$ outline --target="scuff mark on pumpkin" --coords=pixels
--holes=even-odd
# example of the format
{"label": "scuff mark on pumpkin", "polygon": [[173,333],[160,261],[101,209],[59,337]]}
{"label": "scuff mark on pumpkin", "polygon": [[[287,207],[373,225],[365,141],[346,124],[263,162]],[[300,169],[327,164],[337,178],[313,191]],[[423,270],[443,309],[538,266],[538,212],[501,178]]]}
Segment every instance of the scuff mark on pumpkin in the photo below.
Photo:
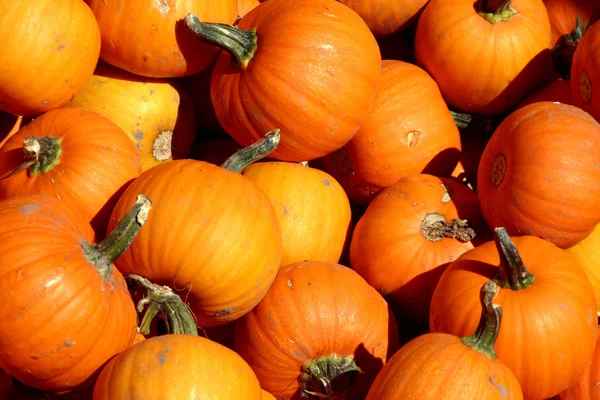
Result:
{"label": "scuff mark on pumpkin", "polygon": [[233,314],[233,309],[231,308],[227,308],[229,309],[223,309],[225,310],[215,312],[215,314],[217,317],[221,317],[226,316]]}
{"label": "scuff mark on pumpkin", "polygon": [[167,2],[167,0],[157,0],[157,8],[161,14],[168,14],[170,10],[170,8]]}
{"label": "scuff mark on pumpkin", "polygon": [[66,347],[69,347],[73,346],[74,342],[70,340],[64,340],[66,341],[64,343]]}
{"label": "scuff mark on pumpkin", "polygon": [[144,132],[140,129],[139,129],[132,133],[132,135],[137,141],[141,141],[144,137]]}
{"label": "scuff mark on pumpkin", "polygon": [[331,182],[327,179],[323,179],[322,182],[325,185],[329,187],[330,185],[331,187]]}
{"label": "scuff mark on pumpkin", "polygon": [[512,399],[513,395],[512,394],[507,387],[504,386],[496,383],[494,380],[495,376],[490,376],[489,378],[489,382],[499,391],[502,399],[505,400],[509,398],[509,395]]}
{"label": "scuff mark on pumpkin", "polygon": [[291,280],[288,280],[287,282],[287,286],[291,288],[292,288],[293,284]]}
{"label": "scuff mark on pumpkin", "polygon": [[169,351],[169,349],[165,349],[159,353],[158,356],[158,362],[160,366],[164,365],[166,363],[167,359],[167,355]]}
{"label": "scuff mark on pumpkin", "polygon": [[409,132],[407,136],[407,144],[409,149],[411,149],[415,147],[421,140],[423,135],[422,132],[416,131],[412,131],[414,132]]}
{"label": "scuff mark on pumpkin", "polygon": [[42,205],[32,204],[26,204],[19,207],[19,209],[18,214],[23,215],[30,215],[40,211],[42,207],[40,206]]}

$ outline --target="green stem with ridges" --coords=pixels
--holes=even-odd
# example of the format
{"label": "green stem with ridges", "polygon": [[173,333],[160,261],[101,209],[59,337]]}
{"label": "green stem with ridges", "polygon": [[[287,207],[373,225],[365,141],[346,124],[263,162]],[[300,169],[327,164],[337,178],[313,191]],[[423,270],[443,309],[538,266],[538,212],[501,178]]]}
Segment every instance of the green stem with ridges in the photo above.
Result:
{"label": "green stem with ridges", "polygon": [[250,145],[238,151],[228,158],[228,159],[220,166],[233,172],[241,173],[249,166],[253,163],[267,156],[276,149],[280,141],[279,128],[266,133],[265,137]]}
{"label": "green stem with ridges", "polygon": [[495,24],[508,21],[512,16],[516,14],[516,10],[513,8],[511,0],[479,0],[479,15],[485,19],[489,22]]}
{"label": "green stem with ridges", "polygon": [[494,349],[494,345],[498,336],[500,328],[502,316],[502,309],[500,305],[493,304],[494,296],[498,289],[498,287],[494,281],[488,281],[482,287],[480,291],[480,300],[482,311],[478,326],[474,334],[468,337],[462,337],[461,340],[464,344],[494,360],[498,358]]}
{"label": "green stem with ridges", "polygon": [[55,137],[47,136],[41,137],[29,136],[25,138],[23,145],[24,163],[32,162],[29,168],[29,176],[36,176],[50,172],[54,167],[60,163],[60,159],[62,154],[61,139]]}
{"label": "green stem with ridges", "polygon": [[353,355],[343,356],[333,354],[328,356],[320,356],[305,362],[301,367],[300,384],[302,392],[302,397],[315,396],[319,398],[337,398],[341,395],[345,394],[352,385],[360,369],[356,364]]}
{"label": "green stem with ridges", "polygon": [[535,282],[535,277],[527,268],[523,262],[517,249],[504,228],[500,227],[494,229],[494,239],[500,258],[500,271],[498,275],[494,280],[499,286],[505,289],[520,290],[528,287]]}

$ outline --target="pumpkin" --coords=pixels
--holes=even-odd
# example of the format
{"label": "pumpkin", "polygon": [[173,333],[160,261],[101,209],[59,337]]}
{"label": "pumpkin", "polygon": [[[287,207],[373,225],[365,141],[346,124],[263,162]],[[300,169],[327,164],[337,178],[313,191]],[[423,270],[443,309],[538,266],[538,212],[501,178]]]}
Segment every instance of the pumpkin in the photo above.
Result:
{"label": "pumpkin", "polygon": [[283,252],[281,266],[305,260],[331,262],[339,262],[348,235],[351,222],[351,211],[348,197],[338,182],[326,172],[296,163],[278,162],[262,162],[251,165],[242,174],[263,191],[270,200],[275,210],[281,228],[283,240]]}
{"label": "pumpkin", "polygon": [[360,2],[348,0],[337,0],[353,9],[367,24],[370,29],[376,37],[384,37],[389,36],[396,32],[409,28],[416,24],[420,14],[429,0],[407,0],[400,2],[381,0],[362,1]]}
{"label": "pumpkin", "polygon": [[596,301],[593,289],[584,271],[568,253],[549,242],[535,236],[523,236],[510,238],[504,228],[495,228],[495,240],[480,245],[462,255],[447,268],[440,279],[431,301],[430,322],[431,331],[461,336],[473,331],[477,326],[477,292],[486,281],[493,280],[501,287],[495,302],[503,307],[503,320],[495,346],[498,358],[514,372],[522,387],[524,398],[535,400],[547,399],[561,392],[576,382],[583,373],[593,353],[597,330]]}
{"label": "pumpkin", "polygon": [[511,235],[536,235],[548,240],[562,248],[571,247],[588,236],[600,221],[600,187],[589,182],[600,182],[600,169],[597,165],[600,152],[600,124],[583,111],[571,105],[548,102],[539,102],[519,109],[510,114],[495,131],[483,152],[478,171],[477,187],[483,215],[491,228],[504,226]]}
{"label": "pumpkin", "polygon": [[271,394],[263,389],[262,392],[262,400],[275,400],[276,398]]}
{"label": "pumpkin", "polygon": [[269,200],[262,190],[240,174],[256,154],[264,156],[276,146],[278,134],[274,133],[253,147],[241,150],[224,168],[205,162],[193,160],[175,160],[155,166],[145,171],[129,185],[114,208],[109,224],[110,229],[120,220],[138,191],[150,197],[154,204],[153,212],[149,217],[146,229],[141,232],[115,265],[125,274],[138,274],[156,284],[169,286],[184,298],[193,312],[200,327],[210,327],[236,320],[255,306],[265,294],[274,279],[280,264],[282,253],[281,229],[274,210]]}
{"label": "pumpkin", "polygon": [[114,355],[130,346],[135,338],[137,315],[122,274],[111,265],[138,233],[146,219],[152,203],[146,197],[140,196],[115,229],[104,241],[93,245],[93,232],[87,218],[75,207],[69,207],[55,197],[40,195],[23,195],[0,201],[0,264],[0,313],[4,317],[0,328],[0,368],[24,384],[40,390],[56,392],[73,390],[93,383],[99,368]]}
{"label": "pumpkin", "polygon": [[214,61],[219,49],[206,43],[200,43],[189,33],[181,21],[189,13],[198,14],[203,21],[229,24],[233,24],[237,17],[237,4],[235,0],[175,0],[163,1],[145,0],[141,1],[97,0],[85,0],[93,12],[99,24],[102,41],[100,57],[110,64],[137,75],[161,78],[191,75],[208,68]]}
{"label": "pumpkin", "polygon": [[451,107],[465,112],[488,115],[501,114],[512,108],[528,93],[540,84],[544,76],[541,72],[548,66],[551,32],[547,12],[541,0],[436,0],[430,0],[419,20],[415,40],[415,54],[418,64],[427,70],[439,85],[442,94]]}
{"label": "pumpkin", "polygon": [[574,104],[591,114],[596,120],[600,120],[600,96],[597,95],[600,78],[600,24],[596,23],[589,28],[583,36],[578,45],[573,56],[573,62],[571,72],[571,86]]}
{"label": "pumpkin", "polygon": [[109,361],[100,374],[94,388],[93,400],[125,398],[180,400],[202,398],[216,398],[226,400],[243,399],[262,400],[262,393],[256,375],[244,360],[233,351],[217,343],[202,337],[183,334],[170,334],[151,338],[137,344],[124,351]]}
{"label": "pumpkin", "polygon": [[458,162],[461,147],[459,131],[439,91],[437,84],[427,73],[417,66],[400,61],[384,60],[382,64],[381,75],[374,103],[356,135],[341,149],[324,158],[326,169],[342,184],[352,201],[365,206],[384,188],[406,176],[419,173],[426,173],[434,175],[449,176]]}
{"label": "pumpkin", "polygon": [[262,387],[279,399],[297,399],[311,395],[322,398],[332,398],[345,395],[347,399],[363,399],[375,377],[389,357],[397,350],[398,336],[395,318],[385,300],[353,270],[335,263],[304,261],[282,267],[265,297],[254,309],[237,321],[234,339],[235,350],[244,358],[256,373]]}
{"label": "pumpkin", "polygon": [[476,194],[465,186],[451,180],[424,174],[417,174],[402,179],[382,191],[371,203],[355,227],[350,246],[350,266],[372,286],[382,293],[395,310],[397,315],[406,318],[428,319],[429,314],[429,304],[438,280],[445,268],[460,255],[482,241],[478,236],[485,237],[485,223],[479,212],[479,202]]}
{"label": "pumpkin", "polygon": [[126,185],[141,173],[141,164],[134,144],[118,126],[103,116],[86,110],[73,108],[65,108],[50,111],[37,118],[10,137],[0,150],[0,199],[5,199],[21,194],[44,194],[57,197],[68,207],[80,209],[91,223],[99,239],[104,237],[111,211]]}
{"label": "pumpkin", "polygon": [[402,347],[389,361],[378,375],[367,396],[367,400],[375,400],[384,399],[388,400],[457,399],[482,399],[513,400],[524,399],[518,380],[509,368],[497,358],[494,347],[502,321],[502,308],[498,305],[493,304],[493,298],[498,288],[495,283],[490,281],[482,286],[480,297],[481,306],[480,320],[472,336],[459,337],[443,333],[428,333],[413,339]]}
{"label": "pumpkin", "polygon": [[227,133],[244,147],[263,137],[264,132],[277,128],[281,130],[281,143],[269,157],[280,160],[297,162],[314,160],[340,148],[355,135],[373,100],[380,71],[381,56],[376,41],[363,20],[348,7],[334,0],[270,0],[260,4],[245,16],[236,27],[203,23],[193,13],[186,17],[185,23],[201,40],[210,42],[226,50],[221,53],[214,67],[211,80],[211,98],[218,120]]}
{"label": "pumpkin", "polygon": [[570,80],[557,79],[542,86],[532,93],[527,96],[516,108],[521,108],[527,105],[539,102],[549,101],[552,102],[559,102],[564,104],[573,105],[573,99],[571,91],[571,84]]}
{"label": "pumpkin", "polygon": [[79,92],[93,72],[100,54],[100,31],[93,14],[82,0],[28,0],[16,2],[3,2],[0,14],[0,41],[2,45],[0,51],[0,110],[17,115],[36,116],[50,110],[59,108],[65,105]]}
{"label": "pumpkin", "polygon": [[569,254],[577,260],[579,264],[585,271],[593,287],[596,294],[597,303],[600,311],[600,230],[600,223],[589,236],[574,246],[566,249]]}
{"label": "pumpkin", "polygon": [[577,383],[555,397],[553,400],[600,400],[600,386],[598,383],[600,379],[600,328],[598,331],[594,353],[591,360],[584,373],[580,378]]}
{"label": "pumpkin", "polygon": [[101,114],[112,121],[128,134],[135,144],[138,150],[143,170],[169,160],[187,157],[195,138],[196,130],[193,104],[189,96],[176,82],[166,79],[152,79],[139,77],[101,62],[80,93],[69,103],[69,107],[81,108]]}

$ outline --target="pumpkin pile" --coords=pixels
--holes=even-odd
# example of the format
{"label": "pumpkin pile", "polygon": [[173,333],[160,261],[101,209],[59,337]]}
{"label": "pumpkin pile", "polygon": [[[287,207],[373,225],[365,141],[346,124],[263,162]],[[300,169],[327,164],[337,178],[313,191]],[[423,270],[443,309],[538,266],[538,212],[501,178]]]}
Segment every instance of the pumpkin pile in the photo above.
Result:
{"label": "pumpkin pile", "polygon": [[598,0],[338,0],[24,0],[0,5],[0,358],[0,399],[145,400],[223,399],[474,400],[600,400],[600,21]]}

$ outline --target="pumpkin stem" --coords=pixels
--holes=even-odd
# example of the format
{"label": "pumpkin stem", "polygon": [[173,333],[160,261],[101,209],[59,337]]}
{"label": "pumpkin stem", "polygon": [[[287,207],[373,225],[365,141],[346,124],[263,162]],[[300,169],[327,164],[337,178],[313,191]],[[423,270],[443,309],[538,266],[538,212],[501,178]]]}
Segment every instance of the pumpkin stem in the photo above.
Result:
{"label": "pumpkin stem", "polygon": [[166,161],[172,158],[172,143],[173,131],[162,131],[155,139],[152,146],[152,154],[155,159],[160,162]]}
{"label": "pumpkin stem", "polygon": [[60,158],[62,154],[61,139],[59,138],[47,136],[43,137],[28,136],[24,139],[23,148],[23,162],[14,169],[4,176],[0,178],[2,180],[9,178],[24,169],[29,169],[29,175],[32,177],[48,173],[52,168],[60,163]]}
{"label": "pumpkin stem", "polygon": [[135,274],[131,274],[126,278],[134,281],[146,290],[146,297],[139,301],[137,305],[138,312],[142,312],[147,304],[148,306],[138,329],[138,331],[144,335],[150,334],[150,325],[152,321],[159,313],[163,314],[168,334],[184,334],[198,336],[198,331],[194,316],[189,308],[173,290],[167,286],[161,286],[154,284],[144,277]]}
{"label": "pumpkin stem", "polygon": [[477,127],[481,127],[487,132],[492,132],[494,129],[492,119],[476,115],[449,110],[453,118],[455,123],[459,129],[466,129],[477,126]]}
{"label": "pumpkin stem", "polygon": [[494,360],[497,358],[494,346],[499,333],[502,316],[502,306],[493,304],[494,296],[499,288],[494,281],[488,281],[482,287],[480,291],[480,300],[482,308],[481,317],[477,328],[474,334],[468,337],[462,337],[461,341],[466,345]]}
{"label": "pumpkin stem", "polygon": [[565,79],[570,79],[570,75],[573,57],[578,44],[585,32],[592,22],[587,26],[583,25],[583,20],[579,14],[576,20],[576,25],[573,31],[560,37],[552,50],[552,62],[555,71]]}
{"label": "pumpkin stem", "polygon": [[336,398],[341,395],[343,395],[354,382],[356,375],[360,372],[360,368],[356,364],[353,355],[343,356],[333,354],[328,356],[321,356],[307,361],[301,366],[300,384],[302,392],[302,397],[315,396],[319,398]]}
{"label": "pumpkin stem", "polygon": [[507,232],[504,228],[500,227],[494,229],[494,239],[500,258],[500,271],[498,275],[494,280],[501,287],[507,289],[518,290],[526,288],[535,282],[535,277],[529,271],[524,264],[516,247],[510,238]]}
{"label": "pumpkin stem", "polygon": [[97,244],[92,244],[85,242],[81,243],[87,258],[96,268],[102,277],[108,280],[112,275],[112,263],[127,249],[146,221],[150,210],[152,206],[150,199],[144,195],[139,194],[135,203],[111,233],[101,242]]}
{"label": "pumpkin stem", "polygon": [[249,166],[253,163],[267,156],[276,149],[280,141],[279,128],[266,133],[265,137],[252,144],[247,147],[241,149],[228,158],[228,159],[220,166],[233,172],[241,173]]}
{"label": "pumpkin stem", "polygon": [[512,0],[479,0],[479,15],[485,19],[490,23],[495,24],[508,21],[516,12],[512,5]]}
{"label": "pumpkin stem", "polygon": [[183,20],[187,28],[197,37],[201,40],[209,43],[229,52],[237,61],[240,68],[245,69],[255,53],[257,46],[257,35],[255,29],[251,29],[247,31],[242,30],[234,26],[226,24],[201,22],[197,15],[189,13]]}
{"label": "pumpkin stem", "polygon": [[438,213],[430,213],[424,217],[421,226],[421,234],[428,240],[434,242],[442,240],[444,238],[455,238],[462,242],[470,242],[476,235],[475,231],[468,226],[468,221],[457,218],[450,221],[447,221],[444,216]]}

